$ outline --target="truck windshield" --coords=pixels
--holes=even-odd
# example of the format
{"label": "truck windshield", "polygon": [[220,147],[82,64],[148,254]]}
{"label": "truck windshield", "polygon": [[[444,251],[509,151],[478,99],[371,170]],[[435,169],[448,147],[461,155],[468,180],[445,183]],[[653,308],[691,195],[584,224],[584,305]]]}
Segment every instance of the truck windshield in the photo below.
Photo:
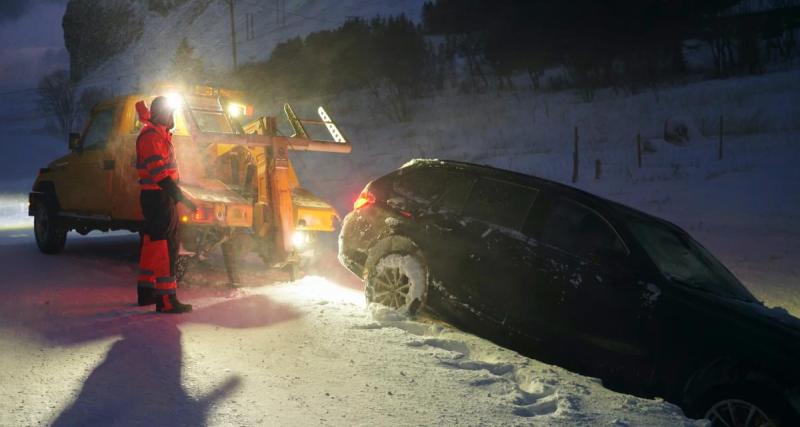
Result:
{"label": "truck windshield", "polygon": [[756,301],[750,292],[717,260],[703,247],[684,233],[680,233],[668,226],[634,216],[629,216],[628,221],[631,230],[639,242],[664,275],[674,282],[686,286],[695,288],[718,295],[751,302]]}
{"label": "truck windshield", "polygon": [[217,98],[211,97],[187,96],[186,101],[193,117],[200,131],[211,133],[226,133],[231,134],[236,133],[233,127],[224,112]]}

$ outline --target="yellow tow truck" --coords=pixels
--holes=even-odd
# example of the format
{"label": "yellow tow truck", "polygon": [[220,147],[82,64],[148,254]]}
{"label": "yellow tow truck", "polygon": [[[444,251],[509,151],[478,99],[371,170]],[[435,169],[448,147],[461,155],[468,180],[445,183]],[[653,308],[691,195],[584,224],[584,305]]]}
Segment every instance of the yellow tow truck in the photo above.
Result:
{"label": "yellow tow truck", "polygon": [[[183,192],[199,207],[193,214],[179,206],[181,254],[178,276],[183,274],[187,259],[203,256],[221,246],[231,282],[239,282],[235,261],[243,250],[254,251],[271,267],[289,267],[294,275],[300,264],[312,254],[316,234],[334,232],[338,215],[332,206],[301,187],[288,155],[290,150],[350,153],[351,145],[322,107],[317,108],[319,119],[309,120],[299,119],[288,103],[283,109],[294,133],[290,136],[280,135],[275,117],[253,117],[253,107],[243,102],[244,96],[241,92],[205,86],[182,87],[166,85],[145,94],[132,94],[104,101],[94,107],[82,133],[69,135],[69,153],[40,169],[29,197],[29,215],[34,216],[34,232],[38,248],[47,255],[57,253],[64,247],[68,230],[84,234],[94,230],[121,230],[140,232],[143,219],[139,204],[139,186],[135,163],[135,142],[142,125],[134,105],[142,99],[148,103],[158,95],[164,95],[177,106],[173,139]],[[327,131],[330,140],[311,139],[307,126],[316,126]]]}

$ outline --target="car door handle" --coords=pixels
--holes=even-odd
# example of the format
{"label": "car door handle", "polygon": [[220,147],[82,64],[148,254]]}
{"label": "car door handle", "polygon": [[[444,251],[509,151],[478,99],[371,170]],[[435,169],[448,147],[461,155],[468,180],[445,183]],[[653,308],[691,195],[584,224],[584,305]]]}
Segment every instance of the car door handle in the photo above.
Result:
{"label": "car door handle", "polygon": [[115,161],[113,160],[104,160],[103,163],[103,169],[106,170],[114,170],[115,166]]}

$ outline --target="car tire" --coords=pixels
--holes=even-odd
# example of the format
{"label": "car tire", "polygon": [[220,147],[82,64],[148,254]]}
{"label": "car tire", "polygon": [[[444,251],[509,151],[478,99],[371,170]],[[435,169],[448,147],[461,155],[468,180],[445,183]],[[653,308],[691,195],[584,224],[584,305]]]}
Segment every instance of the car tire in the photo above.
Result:
{"label": "car tire", "polygon": [[52,204],[45,201],[40,201],[36,206],[34,213],[34,233],[37,245],[41,252],[48,254],[55,254],[61,251],[65,245],[67,233],[67,229],[63,222],[58,216],[57,210],[52,208]]}
{"label": "car tire", "polygon": [[770,387],[756,384],[723,387],[708,393],[699,406],[703,417],[709,420],[714,427],[719,426],[734,425],[747,427],[754,426],[769,426],[778,427],[798,425],[798,421],[780,394]]}
{"label": "car tire", "polygon": [[383,305],[408,315],[413,316],[421,312],[424,308],[428,291],[429,277],[428,268],[424,260],[418,253],[408,252],[392,252],[379,257],[368,267],[365,277],[365,296],[368,303],[375,303]]}

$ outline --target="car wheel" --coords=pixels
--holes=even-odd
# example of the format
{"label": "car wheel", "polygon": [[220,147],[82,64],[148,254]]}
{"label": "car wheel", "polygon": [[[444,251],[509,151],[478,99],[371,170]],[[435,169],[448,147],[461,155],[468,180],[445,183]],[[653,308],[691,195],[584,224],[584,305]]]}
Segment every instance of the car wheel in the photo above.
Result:
{"label": "car wheel", "polygon": [[758,406],[754,403],[738,399],[726,399],[717,402],[706,412],[705,418],[709,420],[713,426],[771,427],[778,425]]}
{"label": "car wheel", "polygon": [[38,203],[34,215],[34,233],[38,248],[45,254],[56,254],[62,250],[66,241],[67,230],[55,211],[48,207],[46,203]]}
{"label": "car wheel", "polygon": [[403,253],[392,253],[382,257],[368,269],[366,277],[365,295],[368,302],[381,304],[410,315],[414,315],[420,312],[424,305],[428,286],[428,268],[419,256]]}
{"label": "car wheel", "polygon": [[752,426],[777,427],[792,425],[796,425],[796,420],[792,418],[791,411],[784,402],[780,395],[775,392],[769,387],[762,387],[758,384],[749,384],[745,386],[734,386],[716,392],[704,399],[706,403],[704,417],[710,421],[712,426],[737,426],[748,427]]}

